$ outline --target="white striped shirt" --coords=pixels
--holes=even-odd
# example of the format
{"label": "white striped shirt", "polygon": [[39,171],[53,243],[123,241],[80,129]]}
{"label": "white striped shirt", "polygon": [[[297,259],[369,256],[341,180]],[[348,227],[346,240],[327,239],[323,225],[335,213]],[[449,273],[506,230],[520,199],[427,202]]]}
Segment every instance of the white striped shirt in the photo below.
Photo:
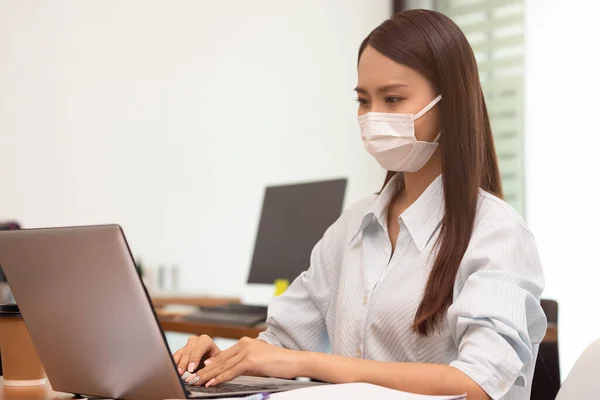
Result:
{"label": "white striped shirt", "polygon": [[444,210],[442,179],[440,175],[413,204],[399,216],[400,231],[393,256],[387,228],[387,208],[398,189],[398,173],[379,194],[352,205],[327,231],[312,251],[310,268],[296,279],[284,294],[274,299],[269,307],[268,328],[259,338],[273,344],[292,349],[323,352],[382,361],[448,364],[461,370],[477,383],[494,399],[529,399],[532,377],[539,344],[545,335],[546,320],[539,301],[545,283],[534,239],[517,212],[503,201],[481,190],[473,234],[455,280],[453,302],[447,311],[445,324],[440,332],[424,338],[410,330],[435,257],[434,248]]}

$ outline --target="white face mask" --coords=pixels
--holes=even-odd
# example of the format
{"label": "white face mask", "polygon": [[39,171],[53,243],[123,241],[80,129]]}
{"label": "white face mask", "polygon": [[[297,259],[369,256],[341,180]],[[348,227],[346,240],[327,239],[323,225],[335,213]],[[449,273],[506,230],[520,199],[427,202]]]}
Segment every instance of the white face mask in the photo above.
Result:
{"label": "white face mask", "polygon": [[418,141],[415,136],[414,121],[421,117],[441,100],[443,96],[439,95],[417,114],[405,114],[370,112],[358,117],[363,141],[365,148],[379,163],[385,170],[403,172],[415,172],[422,168],[432,156],[438,145],[439,133],[433,142]]}

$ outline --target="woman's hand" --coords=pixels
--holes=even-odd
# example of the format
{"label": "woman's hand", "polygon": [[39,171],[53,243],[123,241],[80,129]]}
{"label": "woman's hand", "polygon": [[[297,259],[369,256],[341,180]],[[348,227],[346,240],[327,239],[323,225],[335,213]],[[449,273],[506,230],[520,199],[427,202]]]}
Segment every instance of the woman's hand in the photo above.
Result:
{"label": "woman's hand", "polygon": [[213,386],[231,380],[240,375],[248,375],[287,378],[295,378],[298,374],[300,362],[303,356],[303,352],[285,349],[277,346],[271,345],[259,340],[247,338],[243,338],[233,346],[206,360],[204,368],[188,378],[188,382],[194,381],[198,385]]}
{"label": "woman's hand", "polygon": [[209,336],[205,335],[197,337],[190,337],[187,344],[181,349],[177,351],[173,354],[174,361],[177,366],[180,376],[186,372],[193,373],[199,368],[203,359],[205,359],[217,356],[220,352],[220,350]]}

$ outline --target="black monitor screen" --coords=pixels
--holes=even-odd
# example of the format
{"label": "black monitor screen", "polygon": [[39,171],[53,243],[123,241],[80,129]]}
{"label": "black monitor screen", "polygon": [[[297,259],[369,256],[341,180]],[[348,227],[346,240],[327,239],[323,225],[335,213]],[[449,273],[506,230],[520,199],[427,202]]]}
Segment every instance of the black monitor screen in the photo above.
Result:
{"label": "black monitor screen", "polygon": [[276,279],[288,279],[290,282],[309,267],[311,250],[321,238],[328,227],[335,222],[341,214],[347,180],[343,179],[281,186],[267,187],[265,194],[261,216],[249,276],[248,283],[272,284]]}

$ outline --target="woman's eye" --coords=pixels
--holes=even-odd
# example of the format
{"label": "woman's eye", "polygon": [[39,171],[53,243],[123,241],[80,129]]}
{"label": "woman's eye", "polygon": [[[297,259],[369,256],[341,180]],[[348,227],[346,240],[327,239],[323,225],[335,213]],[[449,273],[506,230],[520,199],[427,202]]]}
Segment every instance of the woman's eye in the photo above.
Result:
{"label": "woman's eye", "polygon": [[399,102],[403,100],[403,98],[390,96],[385,98],[386,103],[395,103]]}
{"label": "woman's eye", "polygon": [[363,98],[358,98],[354,100],[361,105],[366,105],[368,104],[368,100],[367,100]]}

